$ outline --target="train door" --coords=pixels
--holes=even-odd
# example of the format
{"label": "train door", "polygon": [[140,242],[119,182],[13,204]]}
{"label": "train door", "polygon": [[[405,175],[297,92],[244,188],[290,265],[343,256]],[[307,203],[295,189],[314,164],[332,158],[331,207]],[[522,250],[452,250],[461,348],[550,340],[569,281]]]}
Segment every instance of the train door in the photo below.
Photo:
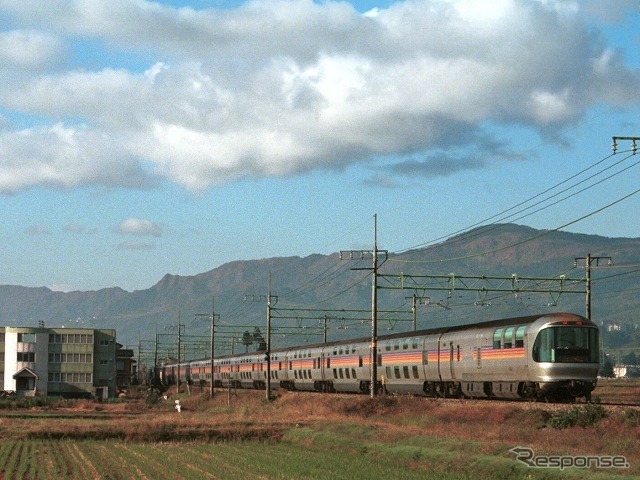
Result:
{"label": "train door", "polygon": [[441,349],[441,343],[442,335],[441,333],[438,337],[437,344],[437,361],[438,377],[440,382],[442,382],[442,378],[441,359],[442,354]]}
{"label": "train door", "polygon": [[460,348],[458,344],[457,351],[457,357],[456,355],[456,351],[454,347],[454,343],[451,341],[449,342],[450,352],[449,359],[450,365],[450,369],[451,379],[454,380],[456,379],[456,374],[454,366],[456,361],[459,360],[459,352]]}

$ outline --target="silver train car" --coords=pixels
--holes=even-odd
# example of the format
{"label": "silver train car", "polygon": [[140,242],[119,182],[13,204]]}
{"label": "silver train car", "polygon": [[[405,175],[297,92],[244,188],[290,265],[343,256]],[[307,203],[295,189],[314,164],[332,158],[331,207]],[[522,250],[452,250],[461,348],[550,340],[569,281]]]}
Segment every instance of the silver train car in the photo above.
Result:
{"label": "silver train car", "polygon": [[[557,401],[573,401],[578,398],[589,399],[596,385],[599,366],[599,332],[597,326],[582,316],[569,313],[552,313],[541,315],[506,319],[468,325],[401,333],[377,337],[377,388],[386,393],[448,397],[526,399]],[[352,340],[272,350],[270,360],[271,387],[299,391],[365,393],[370,392],[371,370],[371,338]],[[225,387],[266,389],[267,357],[263,351],[215,358],[212,367],[210,359],[196,360],[180,365],[180,381]],[[163,377],[176,380],[176,365],[167,365],[160,370]]]}

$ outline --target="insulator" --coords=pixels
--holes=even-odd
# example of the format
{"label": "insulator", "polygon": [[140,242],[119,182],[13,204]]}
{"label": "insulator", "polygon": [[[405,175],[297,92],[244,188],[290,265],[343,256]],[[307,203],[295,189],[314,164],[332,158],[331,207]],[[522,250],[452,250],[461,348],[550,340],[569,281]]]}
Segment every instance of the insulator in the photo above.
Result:
{"label": "insulator", "polygon": [[614,137],[612,145],[612,148],[614,155],[617,151],[617,142],[615,138]]}

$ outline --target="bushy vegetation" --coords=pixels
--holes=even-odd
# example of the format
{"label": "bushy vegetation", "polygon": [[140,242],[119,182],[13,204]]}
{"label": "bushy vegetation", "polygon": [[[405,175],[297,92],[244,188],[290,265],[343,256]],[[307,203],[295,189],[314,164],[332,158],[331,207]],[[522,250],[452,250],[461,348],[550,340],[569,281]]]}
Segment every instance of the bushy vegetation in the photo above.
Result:
{"label": "bushy vegetation", "polygon": [[71,405],[74,401],[64,399],[60,397],[48,396],[20,397],[14,396],[0,398],[0,410],[14,410],[38,408],[59,408]]}
{"label": "bushy vegetation", "polygon": [[576,426],[581,427],[589,427],[594,425],[607,416],[607,413],[603,406],[597,404],[589,403],[579,407],[574,407],[567,411],[556,412],[549,420],[549,425],[556,429],[563,429]]}

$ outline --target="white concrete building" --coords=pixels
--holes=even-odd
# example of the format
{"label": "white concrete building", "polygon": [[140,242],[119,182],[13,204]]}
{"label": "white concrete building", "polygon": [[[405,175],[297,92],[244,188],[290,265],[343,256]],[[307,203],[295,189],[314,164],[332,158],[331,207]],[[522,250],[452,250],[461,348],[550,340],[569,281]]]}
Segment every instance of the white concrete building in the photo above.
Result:
{"label": "white concrete building", "polygon": [[12,327],[1,327],[0,332],[0,376],[2,380],[1,390],[13,391],[22,396],[45,395],[75,397],[95,395],[104,398],[115,395],[116,383],[116,340],[115,330]]}

